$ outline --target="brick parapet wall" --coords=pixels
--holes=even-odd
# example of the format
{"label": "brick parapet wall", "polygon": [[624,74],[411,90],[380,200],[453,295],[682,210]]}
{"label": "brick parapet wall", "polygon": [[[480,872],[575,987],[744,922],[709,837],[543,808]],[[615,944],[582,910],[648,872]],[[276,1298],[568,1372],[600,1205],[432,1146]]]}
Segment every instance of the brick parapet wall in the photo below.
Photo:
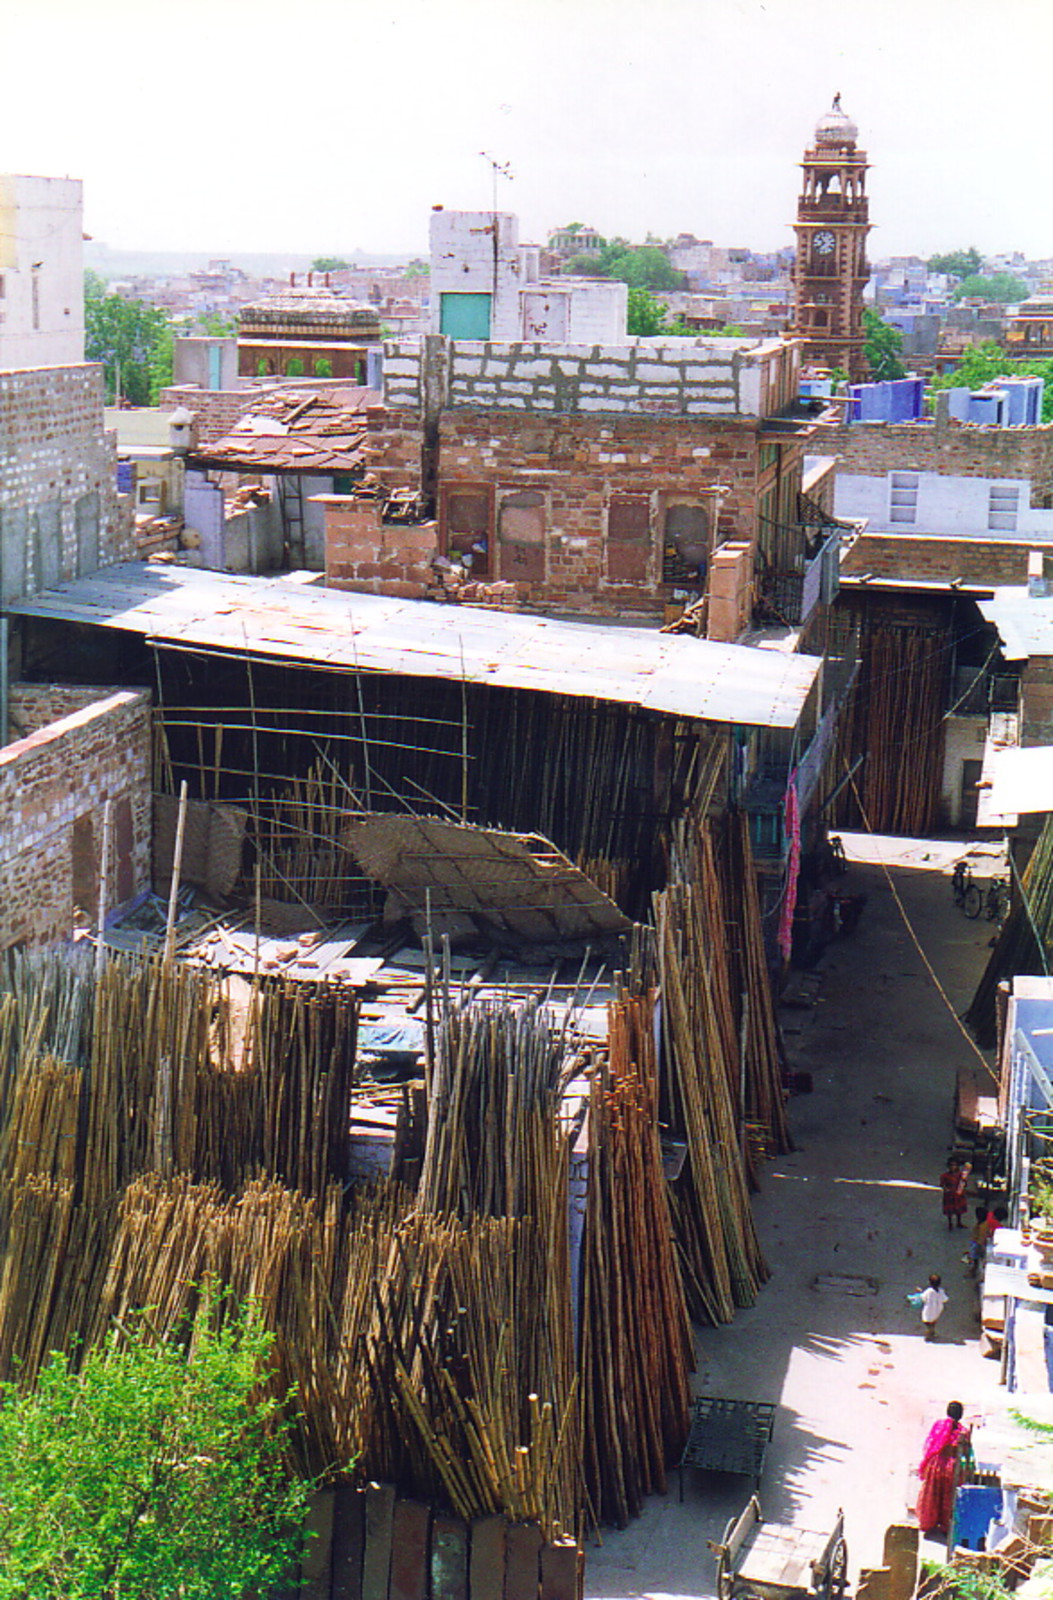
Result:
{"label": "brick parapet wall", "polygon": [[994,587],[1026,583],[1029,552],[1032,547],[1028,542],[901,534],[865,533],[854,541],[842,559],[841,570],[843,576],[857,576],[868,572],[879,578],[951,583],[955,580]]}
{"label": "brick parapet wall", "polygon": [[883,477],[891,471],[932,472],[948,475],[1031,480],[1033,505],[1047,505],[1053,492],[1053,425],[1002,427],[950,421],[944,426],[922,423],[859,423],[820,430],[813,447],[824,455],[837,454],[842,472]]}
{"label": "brick parapet wall", "polygon": [[[116,485],[116,437],[104,429],[102,366],[87,363],[73,366],[23,369],[0,372],[0,519],[2,523],[4,594],[7,599],[35,593],[55,581],[66,581],[106,565],[135,557],[134,528],[127,501],[118,496]],[[82,521],[96,523],[97,542],[78,529],[78,505],[82,506]]]}
{"label": "brick parapet wall", "polygon": [[[475,406],[533,413],[640,413],[647,415],[718,417],[752,414],[754,407],[743,379],[744,359],[736,348],[725,351],[688,342],[669,345],[652,343],[618,346],[560,346],[538,342],[506,343],[454,341],[449,342],[445,401],[451,407]],[[406,343],[385,345],[384,394],[388,406],[419,411],[422,401],[421,346]]]}
{"label": "brick parapet wall", "polygon": [[115,813],[123,807],[127,826],[124,832],[115,814],[109,888],[111,905],[116,903],[119,887],[133,895],[150,885],[151,784],[151,727],[149,695],[122,690],[100,699],[98,690],[94,701],[0,749],[0,950],[17,943],[36,944],[67,936],[74,922],[74,834],[79,824],[82,846],[87,840],[88,860],[81,859],[80,870],[97,883],[105,802],[113,800]]}
{"label": "brick parapet wall", "polygon": [[9,737],[12,741],[21,739],[56,721],[99,701],[100,696],[98,688],[80,688],[58,684],[18,684],[11,685],[8,698],[10,730]]}
{"label": "brick parapet wall", "polygon": [[424,598],[436,583],[431,563],[437,552],[436,526],[433,522],[405,525],[382,525],[378,501],[328,495],[325,499],[326,523],[326,582],[329,587],[390,595],[401,598]]}

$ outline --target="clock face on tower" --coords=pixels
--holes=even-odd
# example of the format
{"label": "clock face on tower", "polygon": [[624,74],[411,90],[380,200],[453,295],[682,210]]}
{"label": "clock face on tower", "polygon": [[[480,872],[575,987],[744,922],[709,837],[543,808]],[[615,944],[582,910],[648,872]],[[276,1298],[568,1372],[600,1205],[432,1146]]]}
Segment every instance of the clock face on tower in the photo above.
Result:
{"label": "clock face on tower", "polygon": [[834,251],[836,242],[834,234],[826,229],[815,234],[813,240],[813,249],[816,254],[822,256],[828,256]]}

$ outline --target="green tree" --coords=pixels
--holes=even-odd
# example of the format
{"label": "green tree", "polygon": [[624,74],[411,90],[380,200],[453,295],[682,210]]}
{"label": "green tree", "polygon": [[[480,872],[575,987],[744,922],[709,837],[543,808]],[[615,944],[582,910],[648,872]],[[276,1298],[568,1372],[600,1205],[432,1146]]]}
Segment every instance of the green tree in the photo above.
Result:
{"label": "green tree", "polygon": [[927,267],[932,272],[960,278],[964,278],[979,273],[982,267],[982,258],[975,246],[951,252],[932,256],[927,260]]}
{"label": "green tree", "polygon": [[628,290],[627,307],[627,334],[637,337],[653,337],[674,331],[669,327],[667,307],[646,288],[633,287]]}
{"label": "green tree", "polygon": [[430,277],[430,264],[425,261],[414,259],[406,266],[404,275],[408,278],[423,277]]}
{"label": "green tree", "polygon": [[957,302],[967,297],[981,297],[986,300],[1001,303],[1019,302],[1027,298],[1030,292],[1028,285],[1013,274],[1002,272],[988,276],[977,274],[965,277],[955,288],[953,297]]}
{"label": "green tree", "polygon": [[864,307],[862,315],[865,336],[864,356],[871,378],[876,381],[884,381],[905,377],[906,369],[901,359],[903,336],[899,330],[884,322],[878,313],[868,307]]}
{"label": "green tree", "polygon": [[152,392],[171,380],[171,330],[168,315],[160,308],[107,291],[106,283],[90,269],[85,275],[85,354],[87,360],[101,362],[104,367],[107,399],[116,399],[118,378],[121,395],[137,406],[150,405]]}
{"label": "green tree", "polygon": [[672,290],[683,286],[683,275],[672,268],[662,249],[652,245],[632,246],[620,239],[604,245],[598,253],[572,257],[564,266],[564,273],[607,277],[624,282],[631,288],[645,288],[651,290]]}
{"label": "green tree", "polygon": [[1053,422],[1053,359],[1043,359],[1018,361],[1010,358],[996,342],[988,340],[967,348],[954,370],[928,380],[931,391],[960,387],[976,390],[1005,376],[1037,376],[1044,379],[1042,422]]}
{"label": "green tree", "polygon": [[287,1577],[299,1544],[310,1486],[288,1479],[281,1462],[287,1434],[278,1402],[259,1399],[258,1386],[273,1342],[253,1312],[228,1316],[216,1332],[215,1301],[206,1294],[188,1342],[149,1340],[145,1320],[113,1335],[104,1347],[86,1355],[78,1373],[64,1355],[52,1354],[32,1394],[20,1394],[12,1384],[0,1388],[0,1600],[236,1600]]}
{"label": "green tree", "polygon": [[216,338],[236,337],[238,328],[238,319],[236,315],[228,315],[218,312],[211,312],[198,315],[196,327],[204,335]]}
{"label": "green tree", "polygon": [[335,271],[349,269],[354,265],[344,258],[332,257],[321,257],[313,259],[311,270],[320,272]]}

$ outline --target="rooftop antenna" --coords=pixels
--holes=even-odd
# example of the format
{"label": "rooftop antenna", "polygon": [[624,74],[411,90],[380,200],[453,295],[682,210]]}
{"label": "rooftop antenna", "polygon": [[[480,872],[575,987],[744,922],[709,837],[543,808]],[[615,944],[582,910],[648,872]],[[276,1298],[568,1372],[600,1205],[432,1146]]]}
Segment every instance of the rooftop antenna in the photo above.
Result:
{"label": "rooftop antenna", "polygon": [[479,151],[480,157],[489,163],[492,170],[492,210],[495,216],[497,212],[497,189],[499,177],[512,181],[514,176],[509,162],[501,162],[485,151]]}

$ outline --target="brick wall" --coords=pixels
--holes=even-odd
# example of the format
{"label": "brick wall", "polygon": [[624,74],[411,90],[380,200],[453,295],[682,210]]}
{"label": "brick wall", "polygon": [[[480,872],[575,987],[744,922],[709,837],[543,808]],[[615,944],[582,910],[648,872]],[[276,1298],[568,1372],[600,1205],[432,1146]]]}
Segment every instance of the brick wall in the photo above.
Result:
{"label": "brick wall", "polygon": [[81,688],[56,684],[18,684],[11,685],[8,699],[9,721],[8,739],[14,740],[20,739],[99,700],[99,690],[95,688]]}
{"label": "brick wall", "polygon": [[[485,486],[492,494],[489,571],[478,576],[515,583],[528,605],[604,616],[661,615],[673,589],[662,581],[662,534],[665,511],[671,502],[697,502],[713,510],[712,486],[726,486],[718,527],[710,527],[713,545],[735,538],[751,541],[755,537],[759,438],[754,424],[637,416],[598,418],[587,416],[525,417],[516,413],[466,410],[443,413],[439,426],[440,539],[444,538],[443,511],[458,486]],[[531,575],[523,575],[522,551],[502,540],[500,528],[503,496],[525,490],[540,492],[544,542],[534,551]],[[636,577],[626,578],[608,539],[611,496],[633,496],[645,503],[649,531],[639,547]]]}
{"label": "brick wall", "polygon": [[1025,746],[1053,745],[1053,658],[1033,656],[1021,665],[1021,744]]}
{"label": "brick wall", "polygon": [[822,429],[821,453],[839,455],[839,468],[848,473],[882,476],[891,471],[937,472],[953,476],[976,476],[1000,479],[1025,478],[1031,480],[1034,505],[1047,505],[1053,492],[1053,423],[1034,427],[1000,427],[950,422],[941,427],[924,423],[862,423]]}
{"label": "brick wall", "polygon": [[375,499],[325,495],[326,523],[326,583],[331,587],[390,595],[401,598],[424,598],[436,580],[430,563],[438,551],[435,522],[406,525],[385,525],[381,523],[379,503]]}
{"label": "brick wall", "polygon": [[[18,943],[35,944],[63,937],[71,930],[78,901],[93,921],[97,900],[104,803],[113,801],[109,893],[111,907],[147,887],[150,880],[151,781],[151,730],[149,698],[145,693],[96,691],[97,699],[0,750],[0,950]],[[15,687],[14,704],[31,705],[34,696]]]}
{"label": "brick wall", "polygon": [[0,371],[0,534],[3,540],[3,598],[11,600],[135,556],[133,525],[128,503],[116,494],[116,438],[104,431],[102,368],[94,363],[71,366]]}
{"label": "brick wall", "polygon": [[1026,583],[1029,551],[1034,547],[1029,542],[913,535],[908,533],[864,533],[852,544],[843,557],[841,569],[843,577],[871,572],[875,577],[949,583],[955,580],[994,587]]}

